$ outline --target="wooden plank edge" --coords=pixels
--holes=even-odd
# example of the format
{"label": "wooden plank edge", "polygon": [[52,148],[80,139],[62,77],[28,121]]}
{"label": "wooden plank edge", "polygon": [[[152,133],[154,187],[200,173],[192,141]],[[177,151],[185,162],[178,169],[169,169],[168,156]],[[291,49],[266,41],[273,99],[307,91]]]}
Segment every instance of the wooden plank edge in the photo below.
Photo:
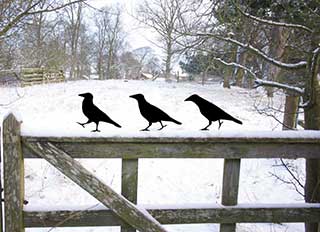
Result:
{"label": "wooden plank edge", "polygon": [[320,144],[320,139],[317,137],[286,137],[282,138],[260,137],[256,138],[250,137],[245,137],[245,133],[243,137],[184,137],[63,137],[52,137],[44,136],[40,137],[23,135],[21,140],[28,142],[56,142],[71,143],[75,142],[82,143],[142,143],[171,143],[169,144],[178,143],[241,143],[259,143],[266,144],[270,143],[275,144]]}
{"label": "wooden plank edge", "polygon": [[[195,224],[218,223],[282,223],[315,222],[320,222],[320,205],[314,203],[315,207],[305,206],[307,207],[300,206],[296,207],[293,203],[292,207],[286,208],[273,206],[261,208],[253,207],[245,207],[234,206],[210,208],[157,208],[145,208],[154,218],[162,224]],[[103,226],[122,226],[126,224],[123,221],[109,210],[93,210],[91,211],[50,211],[46,212],[30,211],[24,212],[24,222],[26,227],[55,227],[58,225],[62,227]]]}
{"label": "wooden plank edge", "polygon": [[[125,142],[119,143],[108,143],[110,142],[92,143],[67,143],[51,142],[56,146],[65,151],[73,158],[122,158],[127,159],[150,158],[224,158],[228,159],[251,158],[288,158],[292,159],[301,158],[319,158],[320,144],[282,144],[278,145],[274,144],[266,144],[222,143],[157,143],[152,143],[148,142],[142,143],[129,143]],[[39,142],[31,142],[27,140],[23,140],[23,147],[22,147],[25,158],[38,158],[33,151],[27,148]]]}

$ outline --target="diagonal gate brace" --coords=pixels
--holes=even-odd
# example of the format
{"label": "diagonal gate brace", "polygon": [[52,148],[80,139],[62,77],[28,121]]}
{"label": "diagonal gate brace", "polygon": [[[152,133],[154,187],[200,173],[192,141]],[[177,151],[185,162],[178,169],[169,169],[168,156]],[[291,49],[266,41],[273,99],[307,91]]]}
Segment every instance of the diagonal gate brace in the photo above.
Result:
{"label": "diagonal gate brace", "polygon": [[38,155],[46,160],[64,174],[98,200],[126,222],[135,228],[140,231],[153,232],[166,232],[167,230],[162,227],[160,223],[151,216],[147,211],[139,209],[136,206],[121,195],[115,192],[114,190],[94,176],[77,161],[72,158],[65,152],[49,142],[29,142],[25,144]]}

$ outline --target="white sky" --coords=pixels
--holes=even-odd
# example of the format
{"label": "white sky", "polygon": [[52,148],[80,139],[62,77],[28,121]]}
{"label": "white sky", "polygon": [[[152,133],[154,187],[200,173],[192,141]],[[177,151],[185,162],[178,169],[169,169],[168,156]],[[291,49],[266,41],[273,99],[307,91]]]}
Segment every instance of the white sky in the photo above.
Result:
{"label": "white sky", "polygon": [[140,24],[137,20],[133,17],[135,9],[141,0],[89,0],[88,3],[92,6],[96,8],[101,8],[113,4],[120,4],[120,6],[123,6],[123,18],[124,30],[128,33],[127,40],[132,48],[133,49],[146,46],[150,46],[159,54],[161,53],[160,49],[150,41],[156,42],[155,40],[156,34],[149,29]]}
{"label": "white sky", "polygon": [[[124,29],[127,34],[126,40],[129,44],[131,49],[133,50],[137,48],[148,46],[152,48],[158,56],[162,59],[164,58],[164,53],[160,47],[155,44],[159,43],[156,38],[158,36],[156,32],[138,22],[133,16],[135,14],[135,10],[139,3],[143,2],[145,0],[90,0],[86,2],[94,7],[99,9],[105,6],[108,6],[112,4],[118,4],[123,7],[123,19]],[[183,73],[177,61],[172,63],[172,72],[178,72]]]}

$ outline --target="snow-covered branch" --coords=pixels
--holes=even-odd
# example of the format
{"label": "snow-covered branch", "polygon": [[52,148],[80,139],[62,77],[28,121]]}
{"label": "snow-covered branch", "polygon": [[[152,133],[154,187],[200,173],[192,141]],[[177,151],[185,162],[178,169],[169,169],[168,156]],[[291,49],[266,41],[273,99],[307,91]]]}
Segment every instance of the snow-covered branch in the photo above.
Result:
{"label": "snow-covered branch", "polygon": [[277,26],[289,28],[298,29],[304,30],[311,33],[313,32],[313,30],[305,26],[298,24],[294,24],[282,22],[278,22],[270,20],[263,19],[252,15],[243,11],[239,6],[235,4],[239,12],[244,16],[255,21],[265,24],[273,26]]}
{"label": "snow-covered branch", "polygon": [[291,69],[301,69],[306,67],[307,63],[306,61],[301,61],[297,63],[286,63],[276,60],[275,59],[270,57],[262,51],[259,49],[253,46],[248,43],[245,44],[240,42],[240,41],[233,39],[229,37],[225,37],[211,33],[196,33],[196,36],[207,36],[211,37],[228,42],[232,43],[239,46],[247,49],[254,53],[266,61],[281,68],[293,70]]}
{"label": "snow-covered branch", "polygon": [[304,90],[298,87],[291,86],[286,84],[283,84],[278,82],[263,80],[257,77],[255,73],[250,70],[249,68],[237,63],[233,62],[227,62],[218,57],[211,58],[227,66],[232,66],[237,67],[243,69],[252,75],[255,79],[255,81],[256,87],[263,86],[267,86],[274,87],[287,90],[295,93],[299,95],[303,95],[304,94]]}
{"label": "snow-covered branch", "polygon": [[298,94],[298,95],[302,95],[304,94],[304,90],[298,87],[291,86],[286,84],[284,84],[277,82],[264,80],[260,79],[255,79],[256,87],[263,86],[275,87],[277,88],[284,89],[290,91],[291,91]]}
{"label": "snow-covered branch", "polygon": [[248,72],[256,79],[258,79],[255,73],[253,72],[248,68],[240,64],[234,62],[230,62],[230,63],[225,61],[220,58],[216,57],[211,58],[213,59],[220,62],[221,63],[227,66],[232,66],[237,67],[243,69]]}

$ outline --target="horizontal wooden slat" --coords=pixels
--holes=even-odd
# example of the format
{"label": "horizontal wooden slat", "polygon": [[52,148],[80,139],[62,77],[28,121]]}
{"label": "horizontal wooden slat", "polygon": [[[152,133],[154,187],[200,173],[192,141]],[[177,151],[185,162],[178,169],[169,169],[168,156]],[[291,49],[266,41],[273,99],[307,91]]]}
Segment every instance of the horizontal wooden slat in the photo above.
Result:
{"label": "horizontal wooden slat", "polygon": [[[225,158],[229,159],[246,158],[320,158],[320,140],[315,138],[222,138],[218,137],[204,138],[89,138],[79,137],[75,138],[69,137],[65,138],[45,137],[23,137],[23,143],[50,142],[56,146],[64,150],[74,158]],[[23,146],[24,158],[35,158],[34,154]]]}
{"label": "horizontal wooden slat", "polygon": [[[320,222],[320,204],[315,204],[312,206],[305,204],[306,206],[293,204],[290,208],[286,208],[281,205],[274,205],[260,208],[247,206],[238,206],[207,208],[157,208],[147,208],[147,211],[157,220],[162,224],[186,224],[209,223],[255,223],[306,222]],[[119,226],[124,225],[124,222],[116,216],[109,210],[99,210],[95,211],[62,211],[40,212],[24,212],[25,227],[51,227],[58,226],[62,227],[99,226]]]}
{"label": "horizontal wooden slat", "polygon": [[[274,134],[274,137],[271,132],[267,133],[269,135],[265,137],[262,136],[254,137],[257,132],[253,134],[249,132],[243,132],[241,136],[236,137],[231,135],[222,136],[200,137],[57,137],[49,136],[51,137],[27,136],[22,136],[25,141],[34,142],[38,141],[45,142],[66,142],[95,143],[108,142],[121,143],[125,142],[138,143],[190,143],[188,142],[197,143],[233,143],[237,142],[242,143],[270,143],[277,144],[286,143],[309,144],[313,143],[316,144],[320,144],[320,132],[316,131],[310,131],[310,133],[307,131],[282,131]],[[264,134],[262,132],[258,134]],[[312,133],[313,137],[310,137]],[[280,138],[279,135],[283,135]]]}
{"label": "horizontal wooden slat", "polygon": [[43,78],[43,74],[39,73],[33,73],[31,74],[24,74],[23,76],[23,80],[34,80],[38,79],[42,78],[41,79]]}

